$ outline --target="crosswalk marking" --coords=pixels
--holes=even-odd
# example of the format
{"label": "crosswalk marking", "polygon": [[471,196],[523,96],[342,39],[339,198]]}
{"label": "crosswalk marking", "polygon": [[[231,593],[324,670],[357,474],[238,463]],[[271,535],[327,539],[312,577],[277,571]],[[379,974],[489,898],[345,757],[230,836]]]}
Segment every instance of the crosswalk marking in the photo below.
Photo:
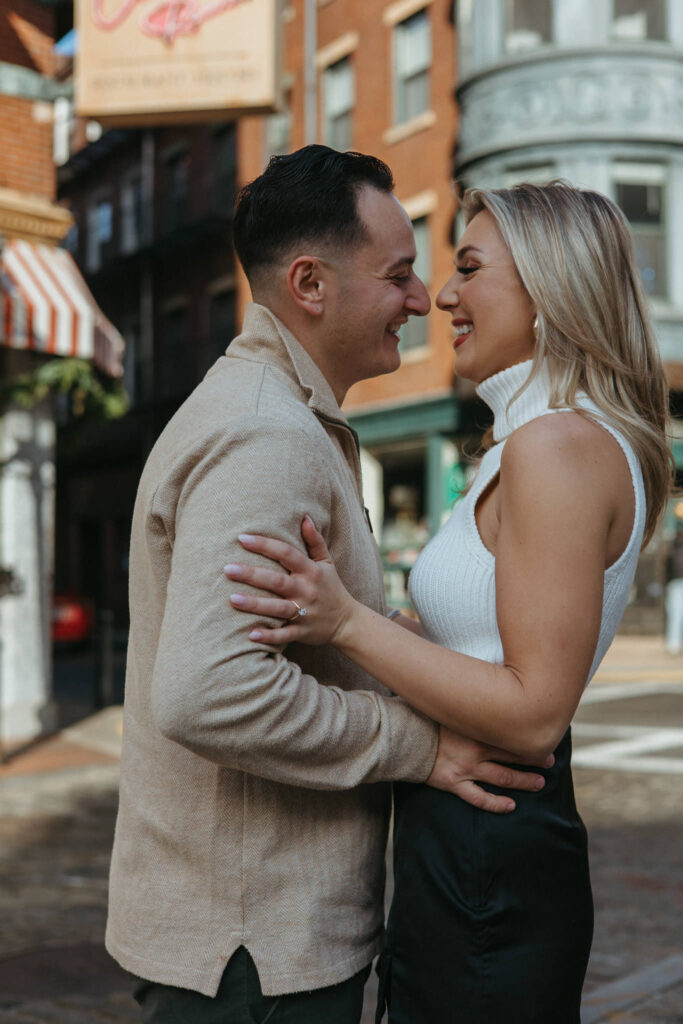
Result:
{"label": "crosswalk marking", "polygon": [[[675,954],[664,960],[641,969],[626,977],[607,984],[583,997],[581,1011],[581,1024],[595,1024],[622,1019],[618,1011],[641,1008],[647,1012],[644,1003],[648,997],[672,987],[683,980],[683,955]],[[637,1024],[636,1018],[629,1016],[627,1018]]]}
{"label": "crosswalk marking", "polygon": [[[674,775],[683,774],[683,756],[676,756],[677,751],[683,750],[683,727],[628,725],[593,722],[576,722],[572,727],[573,736],[584,741],[573,753],[573,766],[593,769]],[[644,682],[596,687],[587,691],[582,698],[582,706],[617,702],[643,696],[654,697],[662,695],[683,694],[683,684],[667,684]],[[671,751],[673,756],[657,756],[660,751]]]}

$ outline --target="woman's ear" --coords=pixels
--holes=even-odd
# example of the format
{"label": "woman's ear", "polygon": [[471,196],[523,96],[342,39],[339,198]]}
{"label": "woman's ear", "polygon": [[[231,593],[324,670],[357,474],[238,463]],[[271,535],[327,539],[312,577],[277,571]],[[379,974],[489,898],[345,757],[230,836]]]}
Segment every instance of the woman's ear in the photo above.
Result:
{"label": "woman's ear", "polygon": [[296,258],[289,267],[287,275],[287,285],[289,293],[298,306],[313,316],[319,316],[323,314],[326,291],[326,282],[321,260],[317,257],[304,255]]}

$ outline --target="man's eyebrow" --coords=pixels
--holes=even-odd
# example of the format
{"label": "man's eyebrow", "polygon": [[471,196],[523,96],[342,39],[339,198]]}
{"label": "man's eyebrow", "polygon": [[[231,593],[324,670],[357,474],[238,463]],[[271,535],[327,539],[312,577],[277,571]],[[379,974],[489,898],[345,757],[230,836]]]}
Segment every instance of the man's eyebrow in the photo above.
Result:
{"label": "man's eyebrow", "polygon": [[416,257],[412,256],[405,256],[396,261],[390,266],[386,269],[388,273],[401,268],[406,265],[411,266],[414,264]]}
{"label": "man's eyebrow", "polygon": [[470,245],[466,245],[456,251],[456,257],[461,260],[468,252],[473,251],[480,253],[483,251],[476,246]]}

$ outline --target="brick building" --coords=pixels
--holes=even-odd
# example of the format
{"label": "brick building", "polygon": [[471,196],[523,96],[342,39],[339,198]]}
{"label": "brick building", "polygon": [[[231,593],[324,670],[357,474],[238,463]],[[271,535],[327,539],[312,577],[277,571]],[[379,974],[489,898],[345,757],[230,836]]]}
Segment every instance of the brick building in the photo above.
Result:
{"label": "brick building", "polygon": [[[446,0],[318,0],[317,6],[305,0],[294,0],[285,10],[284,65],[288,113],[267,119],[244,118],[238,127],[239,176],[243,182],[260,171],[274,136],[292,150],[312,139],[306,124],[312,108],[316,140],[341,149],[351,148],[376,155],[387,162],[394,172],[397,195],[413,221],[418,251],[417,271],[427,285],[433,300],[452,269],[455,203],[451,189],[452,159],[460,124],[454,94],[456,75],[456,39],[453,2]],[[361,439],[367,501],[388,569],[387,579],[394,604],[403,601],[405,573],[427,535],[438,527],[461,479],[460,444],[472,431],[473,411],[484,423],[486,414],[472,401],[470,390],[456,384],[449,317],[436,312],[426,319],[413,318],[401,332],[402,367],[396,374],[359,383],[350,392],[344,408]],[[306,35],[312,21],[315,35],[313,102],[307,93],[305,65]],[[239,283],[240,310],[248,293],[244,282]]]}
{"label": "brick building", "polygon": [[[681,36],[680,5],[670,0],[432,0],[291,0],[282,6],[284,110],[276,115],[242,117],[234,124],[107,132],[72,156],[60,171],[60,192],[77,219],[69,243],[100,303],[129,339],[126,378],[134,401],[131,415],[60,458],[60,578],[84,586],[125,620],[125,558],[127,527],[137,477],[153,437],[240,323],[250,293],[233,259],[229,237],[230,208],[235,189],[261,172],[270,155],[316,141],[377,154],[393,168],[399,197],[414,223],[418,251],[417,270],[434,298],[451,271],[456,206],[450,185],[454,169],[469,184],[503,185],[524,177],[564,176],[614,194],[626,207],[647,258],[644,270],[670,282],[664,303],[653,293],[660,337],[674,383],[680,374],[680,259],[669,212],[677,210],[679,137],[674,98]],[[391,602],[402,603],[406,573],[423,541],[438,527],[467,476],[467,451],[474,449],[489,414],[455,375],[449,318],[436,310],[402,328],[402,366],[397,373],[355,385],[344,407],[361,440],[367,502],[384,555]],[[665,540],[644,565],[638,601],[652,610],[649,619],[636,615],[633,624],[656,629],[661,621],[661,572]],[[600,102],[616,70],[637,60],[639,89],[624,87],[611,105]],[[566,93],[562,117],[553,118],[553,99],[577,59],[591,72]],[[652,124],[639,115],[644,99],[660,96],[667,124]],[[591,116],[565,116],[574,96]],[[67,111],[62,125],[77,129]]]}
{"label": "brick building", "polygon": [[[276,115],[243,117],[237,123],[113,130],[84,146],[84,128],[67,109],[60,112],[57,150],[69,157],[59,169],[60,197],[74,215],[75,226],[66,241],[96,298],[127,339],[125,378],[132,401],[131,413],[121,422],[100,426],[59,456],[57,579],[61,586],[83,590],[125,624],[127,539],[136,484],[146,455],[161,427],[231,338],[249,299],[248,285],[234,261],[230,240],[230,216],[236,187],[258,175],[271,154],[298,148],[310,135],[311,91],[307,87],[304,56],[314,8],[315,136],[320,142],[374,153],[389,162],[395,173],[398,195],[414,222],[418,244],[418,270],[434,295],[451,270],[453,205],[449,170],[458,123],[454,104],[455,42],[451,0],[405,0],[392,4],[354,0],[330,0],[312,6],[310,0],[296,0],[283,10],[283,71],[287,109]],[[357,385],[346,404],[363,441],[369,505],[379,529],[385,520],[396,536],[392,549],[415,549],[446,508],[454,458],[453,439],[462,422],[461,404],[455,399],[450,327],[446,317],[412,321],[403,338],[404,365],[397,375]],[[393,573],[400,598],[403,588],[403,569]]]}

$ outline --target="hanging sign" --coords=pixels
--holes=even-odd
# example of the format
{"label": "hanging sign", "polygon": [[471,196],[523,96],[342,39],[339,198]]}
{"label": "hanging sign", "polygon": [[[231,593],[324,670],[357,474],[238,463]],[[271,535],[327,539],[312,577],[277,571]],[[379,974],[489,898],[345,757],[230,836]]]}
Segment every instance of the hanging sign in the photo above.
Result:
{"label": "hanging sign", "polygon": [[76,108],[78,114],[116,125],[152,124],[167,121],[220,118],[247,112],[264,112],[278,109],[280,22],[278,0],[76,0],[78,47],[75,76]]}

